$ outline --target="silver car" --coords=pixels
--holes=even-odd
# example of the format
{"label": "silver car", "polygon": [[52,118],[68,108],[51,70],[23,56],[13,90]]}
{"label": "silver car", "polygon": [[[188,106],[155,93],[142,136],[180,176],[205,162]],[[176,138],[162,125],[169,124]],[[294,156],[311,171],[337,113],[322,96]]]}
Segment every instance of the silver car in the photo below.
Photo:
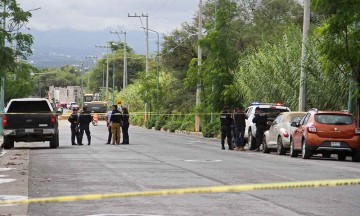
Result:
{"label": "silver car", "polygon": [[265,132],[264,137],[263,147],[262,149],[264,153],[269,153],[275,149],[279,155],[284,155],[289,150],[290,146],[290,137],[295,127],[291,127],[291,122],[295,122],[300,120],[307,112],[283,112],[285,113],[280,113],[270,125],[269,130]]}

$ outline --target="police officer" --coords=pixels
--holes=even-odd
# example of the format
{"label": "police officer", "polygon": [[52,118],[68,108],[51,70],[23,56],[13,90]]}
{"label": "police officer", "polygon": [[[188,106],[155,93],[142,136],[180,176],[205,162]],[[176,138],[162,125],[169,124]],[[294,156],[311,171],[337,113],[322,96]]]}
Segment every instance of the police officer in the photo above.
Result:
{"label": "police officer", "polygon": [[[77,143],[81,143],[79,141],[79,135],[77,130],[78,124],[78,109],[76,108],[74,108],[73,111],[69,117],[68,120],[71,124],[70,126],[71,132],[71,141],[72,145],[77,145]],[[77,142],[76,144],[75,139],[75,137]]]}
{"label": "police officer", "polygon": [[235,130],[234,134],[235,138],[234,138],[236,146],[235,150],[238,151],[245,151],[244,146],[245,146],[244,137],[246,125],[246,122],[245,122],[248,117],[247,117],[246,113],[243,112],[243,108],[241,105],[236,111],[234,114],[234,122]]}
{"label": "police officer", "polygon": [[112,132],[113,138],[112,145],[118,145],[120,144],[120,140],[121,128],[123,120],[123,116],[121,112],[118,110],[118,106],[116,105],[112,105],[113,109],[110,120],[112,125],[111,128],[112,128]]}
{"label": "police officer", "polygon": [[82,111],[79,116],[79,124],[80,130],[79,141],[80,141],[78,145],[83,145],[82,142],[84,132],[84,130],[87,137],[88,143],[89,146],[91,143],[91,136],[90,132],[89,125],[92,121],[93,120],[91,114],[87,109],[87,107],[84,107]]}
{"label": "police officer", "polygon": [[231,134],[232,132],[231,126],[233,121],[231,114],[228,109],[229,108],[225,107],[220,114],[221,132],[221,140],[222,150],[226,149],[225,148],[225,139],[226,137],[229,149],[229,150],[233,150],[232,143],[231,144],[232,140]]}
{"label": "police officer", "polygon": [[267,125],[267,116],[265,112],[264,114],[258,106],[255,110],[255,116],[252,121],[256,124],[256,148],[257,149],[253,150],[257,152],[260,151],[260,146],[263,140],[264,133],[266,129]]}

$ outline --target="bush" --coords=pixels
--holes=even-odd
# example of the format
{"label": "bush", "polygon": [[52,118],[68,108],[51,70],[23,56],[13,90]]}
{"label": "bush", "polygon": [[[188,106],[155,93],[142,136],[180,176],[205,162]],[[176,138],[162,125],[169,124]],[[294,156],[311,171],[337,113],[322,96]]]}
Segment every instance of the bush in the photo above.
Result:
{"label": "bush", "polygon": [[170,130],[170,132],[175,132],[175,130],[179,129],[181,126],[182,122],[181,122],[174,120],[170,120],[170,121],[166,123],[166,128]]}
{"label": "bush", "polygon": [[155,129],[157,130],[161,130],[161,129],[166,123],[166,118],[164,116],[160,116],[158,120],[156,121],[155,125]]}
{"label": "bush", "polygon": [[144,121],[144,119],[143,115],[131,115],[130,113],[130,120],[129,118],[130,124],[138,126],[142,126]]}
{"label": "bush", "polygon": [[211,123],[203,124],[202,129],[202,133],[204,137],[214,137],[218,135],[220,130],[220,126],[219,124],[215,122],[216,123]]}
{"label": "bush", "polygon": [[145,127],[148,129],[152,129],[150,128],[155,127],[156,119],[155,117],[150,117],[145,123]]}

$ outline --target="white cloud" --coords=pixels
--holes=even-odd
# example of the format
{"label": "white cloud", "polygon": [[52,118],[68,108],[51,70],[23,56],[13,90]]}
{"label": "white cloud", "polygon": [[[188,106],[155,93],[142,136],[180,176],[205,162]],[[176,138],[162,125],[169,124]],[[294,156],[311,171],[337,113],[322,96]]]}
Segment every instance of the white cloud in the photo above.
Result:
{"label": "white cloud", "polygon": [[[181,23],[192,21],[192,18],[198,9],[198,4],[199,0],[16,0],[24,10],[30,10],[39,7],[42,9],[32,12],[33,15],[29,22],[28,27],[35,30],[46,31],[64,29],[70,29],[82,31],[100,31],[106,29],[122,28],[128,31],[134,30],[138,30],[141,25],[139,18],[128,18],[128,12],[132,15],[144,13],[149,15],[149,28],[162,32],[169,32],[174,29],[179,27]],[[145,17],[143,21],[145,26]]]}

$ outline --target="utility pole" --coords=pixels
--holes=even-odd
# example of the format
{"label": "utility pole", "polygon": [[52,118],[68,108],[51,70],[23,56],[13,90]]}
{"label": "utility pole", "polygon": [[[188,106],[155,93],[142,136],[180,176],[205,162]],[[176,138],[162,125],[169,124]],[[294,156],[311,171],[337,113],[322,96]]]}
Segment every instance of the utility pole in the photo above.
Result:
{"label": "utility pole", "polygon": [[160,54],[160,49],[159,32],[156,31],[151,29],[148,29],[148,30],[157,34],[157,67],[156,84],[156,119],[158,122],[159,110],[159,70]]}
{"label": "utility pole", "polygon": [[123,89],[125,89],[127,85],[128,81],[127,66],[127,46],[126,31],[119,31],[121,32],[115,31],[110,31],[110,34],[117,34],[117,35],[121,41],[119,34],[124,34],[124,58],[123,63],[124,67],[123,72]]}
{"label": "utility pole", "polygon": [[[202,39],[202,0],[199,0],[199,13],[198,32],[198,41]],[[201,80],[200,80],[197,85],[196,96],[196,106],[198,110],[198,108],[201,102],[200,98],[201,92]],[[202,50],[199,44],[198,45],[198,77],[200,77],[201,72],[202,54]],[[195,131],[198,132],[200,131],[200,119],[198,111],[197,112],[195,118]]]}
{"label": "utility pole", "polygon": [[304,0],[304,8],[303,23],[303,27],[302,48],[301,65],[300,84],[299,101],[299,105],[298,110],[301,111],[305,111],[306,105],[306,82],[305,63],[307,54],[306,53],[306,46],[310,23],[310,0]]}
{"label": "utility pole", "polygon": [[[5,93],[4,95],[5,89],[5,84],[4,77],[3,75],[0,79],[0,86],[1,84],[0,93],[0,112],[1,114],[4,113],[4,108],[5,102],[4,101]],[[6,25],[6,1],[3,1],[3,17],[2,21],[3,27],[3,31],[5,31]],[[3,135],[3,128],[2,124],[3,122],[3,118],[1,115],[0,120],[0,135]],[[1,41],[1,47],[4,48],[5,48],[5,35],[3,41]],[[5,76],[5,73],[4,74]]]}
{"label": "utility pole", "polygon": [[110,48],[107,44],[106,46],[102,45],[95,45],[95,47],[100,48],[106,48],[107,51],[106,52],[107,57],[106,58],[107,63],[105,64],[107,64],[106,75],[106,86],[105,101],[108,101],[108,94],[109,78],[109,65],[108,50]]}
{"label": "utility pole", "polygon": [[[145,36],[146,34],[146,77],[147,77],[149,69],[149,51],[148,32],[148,14],[143,14],[139,15],[135,13],[136,14],[132,15],[128,14],[128,17],[139,17],[141,22],[141,17],[145,17],[146,19]],[[145,107],[144,122],[146,122],[148,118],[148,105],[147,98],[145,102]],[[146,99],[147,97],[147,89],[146,91]]]}

